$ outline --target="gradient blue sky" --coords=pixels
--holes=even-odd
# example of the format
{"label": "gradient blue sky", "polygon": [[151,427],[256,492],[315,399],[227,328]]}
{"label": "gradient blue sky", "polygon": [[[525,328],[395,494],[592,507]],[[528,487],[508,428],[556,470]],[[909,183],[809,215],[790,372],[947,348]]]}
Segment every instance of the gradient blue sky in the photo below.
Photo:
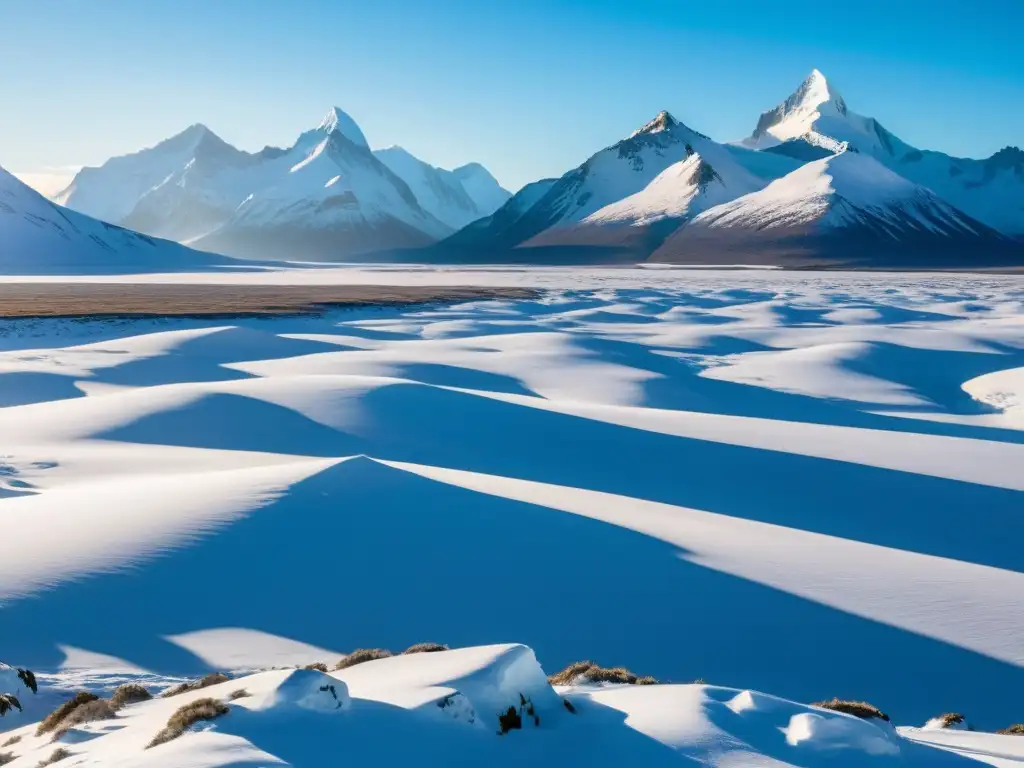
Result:
{"label": "gradient blue sky", "polygon": [[986,156],[1008,144],[1024,144],[1024,0],[861,0],[852,3],[746,0],[698,3],[687,0],[362,0],[0,0],[0,72],[4,103],[0,119],[0,164],[16,172],[98,162],[157,142],[199,121],[244,150],[290,143],[335,103],[356,118],[374,147],[400,144],[427,161],[448,168],[474,159],[483,163],[511,190],[535,178],[560,174],[667,108],[693,128],[725,141],[749,135],[760,113],[784,99],[814,66],[822,70],[855,111],[878,118],[889,130],[913,145],[966,156]]}

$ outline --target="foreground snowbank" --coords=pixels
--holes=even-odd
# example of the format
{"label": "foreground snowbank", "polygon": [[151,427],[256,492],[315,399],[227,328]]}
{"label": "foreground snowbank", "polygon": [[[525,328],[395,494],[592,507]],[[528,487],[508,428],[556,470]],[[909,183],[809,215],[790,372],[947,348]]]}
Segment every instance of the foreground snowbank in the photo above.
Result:
{"label": "foreground snowbank", "polygon": [[[754,692],[706,685],[627,685],[551,687],[532,649],[514,643],[386,658],[327,674],[312,669],[289,669],[261,672],[195,691],[128,705],[112,719],[77,725],[58,738],[36,735],[35,723],[4,735],[19,738],[0,752],[10,752],[10,768],[34,768],[60,747],[70,752],[62,765],[212,767],[233,765],[362,766],[444,765],[448,766],[679,765],[857,766],[861,765],[952,766],[976,763],[948,750],[967,751],[967,738],[979,754],[983,747],[1000,755],[1003,765],[1015,763],[1013,737],[951,732],[928,735],[942,750],[909,739],[881,719],[866,720]],[[228,714],[196,723],[180,737],[159,746],[147,746],[179,708],[210,697],[228,705]],[[511,710],[516,715],[504,734],[499,716]]]}

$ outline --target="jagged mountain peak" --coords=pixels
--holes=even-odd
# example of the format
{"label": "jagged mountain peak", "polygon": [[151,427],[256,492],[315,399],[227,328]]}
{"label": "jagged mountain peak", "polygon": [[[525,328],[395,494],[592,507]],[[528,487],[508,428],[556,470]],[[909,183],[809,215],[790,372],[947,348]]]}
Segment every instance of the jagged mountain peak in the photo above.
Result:
{"label": "jagged mountain peak", "polygon": [[650,121],[643,126],[632,133],[629,138],[644,134],[650,134],[659,133],[674,128],[681,124],[668,111],[662,110]]}
{"label": "jagged mountain peak", "polygon": [[451,171],[456,175],[462,178],[474,175],[483,174],[493,178],[489,171],[480,162],[470,162],[455,168]]}
{"label": "jagged mountain peak", "polygon": [[790,111],[802,108],[808,109],[817,108],[820,112],[822,107],[829,108],[839,114],[846,114],[847,110],[845,102],[840,94],[829,82],[823,73],[815,68],[792,95],[782,105]]}
{"label": "jagged mountain peak", "polygon": [[173,150],[179,148],[193,148],[205,144],[212,144],[216,145],[227,144],[217,134],[204,124],[200,123],[194,123],[175,135],[157,144],[153,149],[162,150]]}
{"label": "jagged mountain peak", "polygon": [[803,137],[814,129],[816,122],[823,118],[846,118],[849,112],[845,101],[820,70],[814,68],[810,74],[784,102],[761,115],[753,133],[744,143],[750,147],[763,148],[788,140]]}
{"label": "jagged mountain peak", "polygon": [[330,134],[338,132],[353,143],[368,149],[369,145],[363,133],[354,119],[339,107],[335,106],[330,109],[320,122],[316,129],[317,132]]}

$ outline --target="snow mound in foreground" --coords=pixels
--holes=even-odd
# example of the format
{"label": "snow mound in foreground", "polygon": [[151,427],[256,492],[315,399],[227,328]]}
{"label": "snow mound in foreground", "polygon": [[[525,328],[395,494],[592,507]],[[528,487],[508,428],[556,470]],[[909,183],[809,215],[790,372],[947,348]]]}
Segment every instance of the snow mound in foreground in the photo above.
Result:
{"label": "snow mound in foreground", "polygon": [[1014,420],[1024,421],[1024,367],[993,372],[963,382],[962,389],[977,401],[1002,412]]}
{"label": "snow mound in foreground", "polygon": [[[115,718],[76,725],[58,738],[36,735],[35,723],[10,734],[19,737],[10,747],[12,768],[34,767],[60,747],[71,753],[67,765],[172,766],[179,768],[257,764],[324,765],[329,754],[331,763],[355,766],[443,765],[638,765],[653,766],[695,762],[706,765],[849,766],[873,764],[931,766],[968,762],[966,758],[906,739],[887,723],[818,709],[760,693],[695,684],[685,685],[551,687],[531,648],[509,644],[385,658],[327,674],[309,668],[262,672],[175,696],[132,704],[118,711]],[[157,746],[147,746],[179,709],[209,697],[229,706],[226,714],[194,723],[180,736]]]}

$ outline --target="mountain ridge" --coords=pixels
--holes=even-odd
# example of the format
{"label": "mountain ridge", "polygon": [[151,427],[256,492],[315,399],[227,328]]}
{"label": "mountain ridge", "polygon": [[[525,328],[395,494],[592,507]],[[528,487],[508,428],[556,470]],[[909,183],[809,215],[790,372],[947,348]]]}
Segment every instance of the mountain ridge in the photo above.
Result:
{"label": "mountain ridge", "polygon": [[938,151],[918,149],[891,133],[875,118],[862,116],[852,111],[821,72],[817,69],[780,105],[762,114],[752,134],[738,144],[748,148],[786,154],[805,159],[818,159],[823,156],[820,148],[830,141],[842,145],[830,151],[848,147],[870,154],[901,175],[934,191],[949,202],[991,227],[1014,237],[1024,237],[1024,163],[1018,158],[1024,154],[1018,147],[1008,147],[984,159],[958,158]]}
{"label": "mountain ridge", "polygon": [[[392,168],[373,151],[355,120],[339,107],[332,107],[315,127],[301,133],[289,148],[267,147],[255,154],[238,150],[200,123],[139,152],[112,158],[97,168],[83,168],[56,200],[66,206],[104,220],[203,249],[249,258],[310,260],[342,258],[383,248],[421,246],[432,242],[491,212],[510,196],[481,164],[467,164],[453,171],[436,168],[407,153],[403,167]],[[335,149],[316,162],[316,172],[299,172],[318,157],[332,140]],[[340,149],[339,136],[348,146]]]}

